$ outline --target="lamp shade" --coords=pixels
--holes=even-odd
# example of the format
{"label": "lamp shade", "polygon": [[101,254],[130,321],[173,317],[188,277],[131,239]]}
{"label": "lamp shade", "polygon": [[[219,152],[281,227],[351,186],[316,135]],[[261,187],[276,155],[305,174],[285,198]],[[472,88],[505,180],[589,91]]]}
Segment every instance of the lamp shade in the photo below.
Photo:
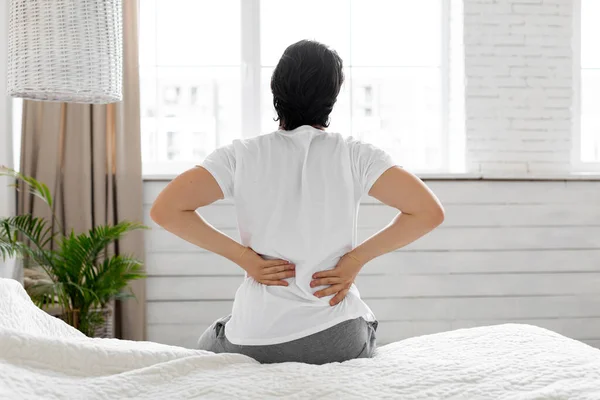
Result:
{"label": "lamp shade", "polygon": [[107,103],[120,101],[122,97],[122,9],[121,0],[10,0],[8,50],[7,92],[10,96],[36,100],[87,103]]}

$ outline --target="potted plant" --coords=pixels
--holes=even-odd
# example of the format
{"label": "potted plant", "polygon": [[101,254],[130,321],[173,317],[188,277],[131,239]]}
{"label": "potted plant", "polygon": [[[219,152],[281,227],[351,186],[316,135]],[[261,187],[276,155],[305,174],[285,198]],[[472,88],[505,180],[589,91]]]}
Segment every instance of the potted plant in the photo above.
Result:
{"label": "potted plant", "polygon": [[17,190],[28,189],[30,193],[42,199],[50,209],[52,217],[48,220],[28,214],[0,219],[0,256],[4,259],[11,257],[19,257],[23,262],[23,266],[28,273],[24,285],[31,298],[37,306],[47,311],[54,307],[59,317],[88,336],[112,336],[107,330],[112,327],[112,314],[111,303],[118,298],[133,297],[133,294],[123,291],[130,281],[145,277],[141,261],[133,257],[112,254],[108,247],[129,232],[140,229],[147,229],[143,224],[125,221],[120,222],[115,225],[98,226],[84,233],[77,234],[72,231],[68,234],[63,234],[63,230],[53,211],[53,198],[47,186],[31,177],[25,176],[11,169],[0,167],[0,175],[15,177]]}

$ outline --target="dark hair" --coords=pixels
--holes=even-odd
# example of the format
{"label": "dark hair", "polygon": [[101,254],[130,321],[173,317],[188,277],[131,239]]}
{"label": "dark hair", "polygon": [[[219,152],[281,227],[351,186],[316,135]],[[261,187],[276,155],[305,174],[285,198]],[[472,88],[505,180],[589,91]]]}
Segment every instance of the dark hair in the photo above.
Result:
{"label": "dark hair", "polygon": [[303,125],[329,126],[329,116],[334,106],[344,80],[343,67],[343,62],[335,51],[316,41],[303,40],[289,46],[284,52],[272,75],[271,82],[271,89],[273,96],[273,103],[278,117],[275,121],[280,121],[281,129],[292,130]]}

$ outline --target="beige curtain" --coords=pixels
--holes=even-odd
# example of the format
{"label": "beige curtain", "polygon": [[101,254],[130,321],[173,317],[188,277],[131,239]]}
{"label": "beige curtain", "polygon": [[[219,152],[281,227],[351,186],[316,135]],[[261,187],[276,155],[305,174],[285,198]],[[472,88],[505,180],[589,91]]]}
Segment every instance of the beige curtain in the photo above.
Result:
{"label": "beige curtain", "polygon": [[[123,102],[107,105],[93,105],[24,101],[23,110],[21,159],[21,171],[46,183],[55,197],[55,212],[62,221],[62,226],[80,232],[102,224],[113,224],[120,220],[143,221],[140,127],[138,56],[138,0],[123,0],[124,75],[123,80]],[[145,304],[145,280],[132,282],[131,287],[136,297],[116,304],[116,335],[121,338],[135,340],[146,340]],[[143,231],[132,233],[118,243],[115,250],[122,254],[129,254],[144,259]],[[50,216],[38,199],[20,192],[17,206],[19,213],[29,212],[39,216]]]}

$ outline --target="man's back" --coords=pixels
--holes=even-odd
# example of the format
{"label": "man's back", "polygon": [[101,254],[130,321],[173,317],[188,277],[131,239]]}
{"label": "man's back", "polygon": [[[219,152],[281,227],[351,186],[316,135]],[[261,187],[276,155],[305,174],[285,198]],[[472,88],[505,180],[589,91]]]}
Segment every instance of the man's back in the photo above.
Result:
{"label": "man's back", "polygon": [[237,292],[231,320],[226,326],[226,336],[235,344],[272,344],[293,340],[327,328],[347,319],[361,317],[373,318],[370,309],[361,301],[357,288],[353,287],[344,301],[333,308],[328,303],[331,297],[316,298],[313,293],[322,287],[310,288],[313,273],[334,267],[342,255],[351,250],[356,243],[356,219],[359,201],[378,177],[394,164],[385,153],[367,144],[308,126],[303,126],[291,131],[279,131],[247,140],[239,140],[212,153],[202,165],[213,174],[226,198],[234,198],[238,217],[238,224],[242,243],[265,257],[286,259],[296,265],[296,276],[288,279],[289,286],[265,286],[247,277]]}

